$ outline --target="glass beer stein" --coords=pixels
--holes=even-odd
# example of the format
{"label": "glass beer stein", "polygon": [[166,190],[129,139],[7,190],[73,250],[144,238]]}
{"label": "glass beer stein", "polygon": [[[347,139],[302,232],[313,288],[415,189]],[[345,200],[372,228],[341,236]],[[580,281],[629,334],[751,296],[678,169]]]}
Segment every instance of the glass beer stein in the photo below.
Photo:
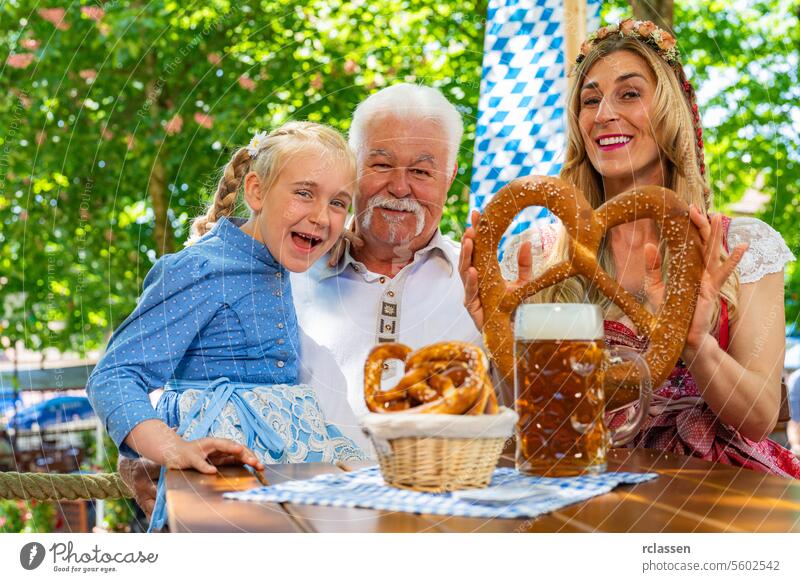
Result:
{"label": "glass beer stein", "polygon": [[[598,306],[589,304],[521,304],[516,311],[514,333],[515,376],[514,381],[515,405],[519,418],[517,429],[516,468],[523,473],[553,477],[564,477],[605,471],[608,447],[624,444],[636,435],[647,414],[651,395],[649,371],[644,359],[633,349],[622,347],[605,348],[602,312]],[[608,365],[630,359],[639,369],[641,381],[639,407],[632,419],[612,431],[605,424],[604,372]]]}

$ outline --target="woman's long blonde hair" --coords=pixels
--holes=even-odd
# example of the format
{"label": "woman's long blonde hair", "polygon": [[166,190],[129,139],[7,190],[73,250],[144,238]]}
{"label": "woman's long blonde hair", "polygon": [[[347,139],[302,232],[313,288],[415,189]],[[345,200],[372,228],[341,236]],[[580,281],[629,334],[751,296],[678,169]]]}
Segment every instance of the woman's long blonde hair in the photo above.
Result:
{"label": "woman's long blonde hair", "polygon": [[355,174],[355,157],[346,140],[339,132],[328,126],[312,122],[300,121],[287,123],[271,132],[261,140],[253,156],[247,146],[238,149],[223,169],[214,197],[206,212],[192,222],[192,239],[196,239],[208,233],[220,218],[232,216],[236,210],[240,188],[245,176],[251,171],[256,173],[265,191],[270,189],[291,156],[310,146],[314,146],[332,155],[331,159],[344,164]]}
{"label": "woman's long blonde hair", "polygon": [[[634,38],[616,35],[597,43],[574,71],[575,79],[568,96],[568,130],[565,160],[560,176],[580,189],[595,209],[605,201],[602,179],[589,160],[578,120],[581,107],[580,92],[582,83],[594,63],[614,52],[625,50],[640,56],[649,66],[656,80],[656,88],[651,107],[655,140],[666,159],[666,187],[674,191],[684,200],[708,213],[710,209],[710,189],[702,172],[697,146],[698,139],[692,114],[681,83],[674,69],[651,48]],[[536,302],[583,302],[587,300],[601,305],[608,319],[618,319],[622,312],[608,298],[589,286],[584,278],[576,277],[544,290],[531,299]],[[735,309],[739,284],[738,271],[723,286],[721,293],[728,305],[730,315]],[[545,267],[565,259],[567,251],[566,234],[562,231],[555,249],[551,254]],[[608,245],[603,244],[599,260],[601,267],[613,277],[615,269]],[[660,248],[662,260],[662,277],[665,276],[668,258],[666,247],[662,244]],[[719,315],[719,301],[712,321],[716,325]]]}

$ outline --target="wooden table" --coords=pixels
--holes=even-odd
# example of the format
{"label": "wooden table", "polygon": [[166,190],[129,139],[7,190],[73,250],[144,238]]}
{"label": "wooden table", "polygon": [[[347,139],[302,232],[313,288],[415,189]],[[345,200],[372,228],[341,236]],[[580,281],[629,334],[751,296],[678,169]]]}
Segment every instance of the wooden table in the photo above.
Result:
{"label": "wooden table", "polygon": [[[170,471],[167,476],[167,494],[170,530],[174,532],[556,532],[800,532],[800,482],[710,462],[644,449],[630,450],[622,449],[610,452],[608,469],[639,472],[654,471],[660,473],[659,479],[632,486],[620,486],[612,492],[534,519],[483,519],[421,515],[365,509],[353,509],[291,504],[241,502],[222,499],[222,492],[249,489],[258,486],[257,480],[242,468],[223,468],[219,476],[209,476],[191,471]],[[336,466],[325,464],[270,465],[264,473],[272,485],[291,479],[306,479],[318,474],[341,471]],[[505,454],[501,464],[513,467],[513,460]],[[372,463],[352,464],[353,470]]]}

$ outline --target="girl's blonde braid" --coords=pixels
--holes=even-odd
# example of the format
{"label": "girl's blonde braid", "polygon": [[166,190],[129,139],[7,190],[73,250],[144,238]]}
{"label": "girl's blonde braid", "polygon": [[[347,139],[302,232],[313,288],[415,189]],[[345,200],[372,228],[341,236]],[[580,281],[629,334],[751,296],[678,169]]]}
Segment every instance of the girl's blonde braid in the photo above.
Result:
{"label": "girl's blonde braid", "polygon": [[211,230],[216,222],[222,217],[227,217],[232,215],[235,209],[238,196],[238,191],[244,177],[250,170],[253,161],[247,148],[241,148],[233,156],[224,169],[211,205],[205,214],[195,219],[192,225],[192,234],[194,238],[201,237]]}

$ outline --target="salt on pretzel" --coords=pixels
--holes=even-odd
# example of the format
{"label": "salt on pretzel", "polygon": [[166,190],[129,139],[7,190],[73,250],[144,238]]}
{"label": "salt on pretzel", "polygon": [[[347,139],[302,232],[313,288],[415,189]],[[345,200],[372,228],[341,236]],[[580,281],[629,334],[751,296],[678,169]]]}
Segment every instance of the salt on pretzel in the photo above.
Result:
{"label": "salt on pretzel", "polygon": [[[702,244],[698,230],[689,218],[688,206],[671,190],[655,186],[639,187],[614,197],[595,210],[577,188],[560,179],[542,176],[532,176],[512,181],[501,189],[486,207],[479,223],[474,245],[473,262],[478,272],[480,297],[485,316],[484,338],[486,347],[503,378],[510,382],[514,373],[512,317],[515,309],[527,297],[573,276],[581,275],[610,299],[633,321],[639,333],[649,337],[648,348],[643,355],[648,365],[653,386],[658,386],[668,377],[680,356],[694,312],[703,270]],[[668,249],[668,270],[664,301],[658,315],[651,314],[598,265],[597,258],[601,242],[609,228],[643,218],[654,219],[660,227],[661,235]],[[500,271],[497,255],[499,241],[516,215],[527,206],[545,206],[560,219],[568,235],[567,259],[554,265],[534,280],[509,293]],[[606,373],[609,409],[619,408],[638,399],[639,374],[631,362],[610,367]]]}
{"label": "salt on pretzel", "polygon": [[[401,410],[413,413],[466,414],[496,413],[498,409],[493,386],[487,375],[487,359],[477,346],[462,342],[442,342],[425,347],[411,354],[411,348],[401,344],[389,343],[376,346],[369,355],[365,364],[364,386],[366,403],[369,410],[378,413],[395,412]],[[381,378],[385,363],[389,358],[404,361],[406,374],[395,387],[386,391],[381,391]]]}

